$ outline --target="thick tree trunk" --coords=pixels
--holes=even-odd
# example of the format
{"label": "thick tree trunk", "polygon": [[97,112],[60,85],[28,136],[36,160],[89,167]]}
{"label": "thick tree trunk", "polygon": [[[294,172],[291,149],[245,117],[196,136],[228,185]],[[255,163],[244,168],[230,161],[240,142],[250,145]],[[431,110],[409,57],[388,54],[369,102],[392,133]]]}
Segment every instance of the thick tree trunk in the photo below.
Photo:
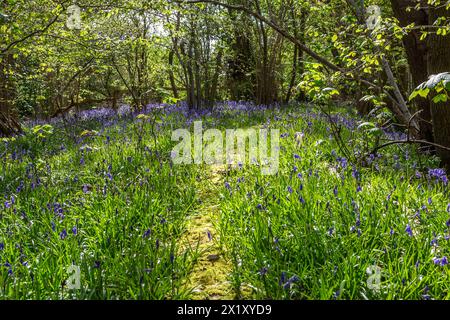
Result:
{"label": "thick tree trunk", "polygon": [[194,40],[195,38],[193,35],[194,47],[194,78],[195,84],[196,106],[197,110],[202,108],[203,97],[202,92],[202,80],[200,64],[200,57],[199,46],[198,41]]}
{"label": "thick tree trunk", "polygon": [[[297,75],[301,75],[304,71],[303,50],[294,44],[293,62],[291,78],[288,89],[286,93],[285,99],[285,103],[289,103],[292,95],[295,84],[297,79]],[[295,38],[299,39],[299,41],[304,42],[305,38],[306,20],[309,12],[305,9],[303,9],[300,15],[300,21],[299,26],[297,25],[296,16],[293,6],[291,9],[291,15],[293,31]],[[305,97],[303,92],[300,92],[297,96],[298,100],[302,101]]]}
{"label": "thick tree trunk", "polygon": [[[420,41],[421,34],[419,30],[413,30],[403,38],[403,42],[414,87],[416,87],[428,79],[427,60],[427,43],[424,41]],[[416,3],[415,1],[407,0],[390,0],[395,17],[399,20],[400,26],[405,27],[413,23],[417,26],[428,24],[428,14],[423,10],[405,10],[409,7],[413,7]],[[419,123],[421,135],[427,141],[433,142],[433,134],[431,120],[430,100],[418,97],[415,102],[418,110],[422,110],[420,117],[422,119]]]}
{"label": "thick tree trunk", "polygon": [[218,52],[216,58],[216,62],[214,74],[212,78],[212,82],[208,96],[208,98],[213,104],[216,100],[218,95],[218,91],[219,77],[222,65],[223,49],[219,47]]}
{"label": "thick tree trunk", "polygon": [[[441,35],[433,34],[429,36],[428,44],[429,48],[428,61],[428,71],[429,75],[445,72],[450,72],[450,35],[443,36]],[[450,148],[450,102],[442,103],[435,103],[431,102],[431,114],[433,125],[433,129],[434,139],[436,143]],[[444,7],[430,9],[430,24],[434,23],[439,17],[445,17],[450,18],[450,11],[445,9]],[[450,170],[450,151],[438,149],[438,152],[444,165]]]}
{"label": "thick tree trunk", "polygon": [[234,38],[232,39],[231,48],[232,52],[230,57],[227,62],[227,75],[228,81],[227,85],[229,89],[231,98],[233,100],[255,100],[254,88],[255,78],[255,74],[253,71],[255,68],[254,47],[253,49],[248,30],[252,27],[252,22],[246,15],[238,19],[235,11],[230,10],[229,12],[230,18],[236,22],[233,29],[234,33]]}
{"label": "thick tree trunk", "polygon": [[188,47],[188,53],[187,70],[188,80],[187,84],[187,88],[188,92],[187,91],[188,108],[191,109],[196,109],[197,106],[195,98],[195,80],[193,68],[193,44],[189,42]]}
{"label": "thick tree trunk", "polygon": [[0,63],[0,136],[8,136],[16,134],[21,132],[21,128],[20,124],[16,121],[15,117],[11,109],[11,104],[13,97],[13,89],[8,75],[7,70],[13,63],[12,54],[6,54]]}

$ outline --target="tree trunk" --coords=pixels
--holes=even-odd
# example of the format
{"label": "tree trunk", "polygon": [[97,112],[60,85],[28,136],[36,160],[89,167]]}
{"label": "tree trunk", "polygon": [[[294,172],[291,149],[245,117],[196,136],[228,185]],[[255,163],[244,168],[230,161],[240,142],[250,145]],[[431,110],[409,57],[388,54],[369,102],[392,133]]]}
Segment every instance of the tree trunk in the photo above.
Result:
{"label": "tree trunk", "polygon": [[188,45],[188,55],[187,68],[188,80],[187,85],[188,107],[191,111],[191,109],[196,109],[195,90],[195,81],[193,69],[193,45],[191,40]]}
{"label": "tree trunk", "polygon": [[0,62],[0,136],[8,136],[16,134],[21,132],[21,128],[19,124],[16,120],[14,115],[11,109],[11,104],[13,96],[13,90],[7,71],[9,67],[13,64],[12,54],[6,54]]}
{"label": "tree trunk", "polygon": [[233,27],[234,36],[231,43],[231,55],[227,62],[227,85],[229,89],[231,98],[233,100],[255,100],[255,89],[254,91],[255,75],[253,71],[255,67],[254,49],[249,34],[248,29],[252,28],[252,21],[246,16],[241,17],[239,20],[235,11],[230,10],[229,13],[231,19],[236,22]]}
{"label": "tree trunk", "polygon": [[[428,61],[428,74],[431,75],[450,71],[450,35],[443,36],[435,34],[430,34],[428,41],[429,50]],[[431,114],[433,126],[434,141],[438,144],[448,147],[450,147],[450,102],[441,103],[435,103],[431,102]],[[450,12],[441,6],[440,8],[430,8],[430,24],[432,24],[440,17],[450,18]],[[442,149],[437,149],[444,165],[450,170],[450,151]]]}
{"label": "tree trunk", "polygon": [[178,90],[176,85],[175,78],[173,70],[174,60],[174,50],[171,50],[169,54],[169,76],[172,90],[174,98],[177,99],[179,98]]}
{"label": "tree trunk", "polygon": [[[414,88],[424,82],[428,79],[427,60],[427,45],[425,41],[420,41],[421,34],[419,30],[413,30],[403,38],[403,42],[413,83]],[[399,21],[400,27],[405,27],[413,23],[417,26],[428,24],[428,14],[423,10],[405,10],[409,7],[413,7],[416,3],[415,1],[407,0],[391,0],[391,3],[394,15]],[[433,142],[433,134],[431,120],[430,100],[418,97],[415,101],[418,110],[422,110],[420,117],[422,119],[419,123],[421,135],[427,141]]]}
{"label": "tree trunk", "polygon": [[[302,74],[304,71],[303,50],[294,44],[293,62],[291,78],[289,86],[286,95],[285,99],[285,103],[289,103],[291,98],[297,77],[298,74]],[[291,12],[291,18],[293,22],[293,28],[294,36],[302,42],[304,42],[305,38],[306,20],[309,12],[305,9],[302,10],[300,17],[300,22],[299,29],[297,29],[296,17],[293,6]],[[297,96],[297,100],[301,101],[305,99],[304,92],[300,92]]]}
{"label": "tree trunk", "polygon": [[208,95],[208,100],[209,98],[213,104],[216,101],[218,94],[217,90],[218,92],[219,77],[222,65],[223,48],[219,47],[217,55],[216,58],[216,62],[215,69],[209,94]]}

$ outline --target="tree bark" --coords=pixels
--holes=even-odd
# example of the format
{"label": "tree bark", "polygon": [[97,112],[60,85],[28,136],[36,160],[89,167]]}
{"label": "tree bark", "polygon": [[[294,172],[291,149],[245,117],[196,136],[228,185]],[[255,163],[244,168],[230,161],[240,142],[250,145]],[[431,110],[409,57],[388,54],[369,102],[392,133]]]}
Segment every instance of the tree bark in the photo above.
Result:
{"label": "tree bark", "polygon": [[[407,57],[409,68],[411,75],[414,88],[426,81],[428,77],[427,62],[427,52],[428,50],[426,41],[420,41],[420,37],[421,35],[419,30],[413,30],[403,37],[403,43]],[[409,7],[413,7],[416,3],[415,1],[407,0],[391,0],[391,5],[395,16],[398,20],[401,27],[405,27],[413,23],[417,26],[429,24],[428,13],[424,10],[405,10]],[[433,142],[433,133],[431,121],[431,109],[429,99],[419,97],[414,101],[418,110],[423,110],[420,114],[420,119],[419,124],[421,135],[427,141]]]}
{"label": "tree bark", "polygon": [[[429,48],[428,61],[428,74],[431,75],[450,71],[450,35],[442,36],[434,33],[429,35],[428,44]],[[438,144],[446,147],[450,147],[450,102],[441,103],[435,103],[431,102],[431,114],[433,126],[434,141]],[[443,17],[450,18],[450,11],[442,6],[438,8],[430,8],[430,24],[434,23],[439,17]],[[438,152],[444,165],[450,170],[450,151],[438,148]]]}
{"label": "tree bark", "polygon": [[16,134],[21,132],[21,126],[17,121],[12,111],[11,105],[13,98],[13,88],[7,72],[9,68],[13,65],[13,59],[12,54],[8,53],[1,58],[3,58],[0,62],[0,136],[8,136]]}

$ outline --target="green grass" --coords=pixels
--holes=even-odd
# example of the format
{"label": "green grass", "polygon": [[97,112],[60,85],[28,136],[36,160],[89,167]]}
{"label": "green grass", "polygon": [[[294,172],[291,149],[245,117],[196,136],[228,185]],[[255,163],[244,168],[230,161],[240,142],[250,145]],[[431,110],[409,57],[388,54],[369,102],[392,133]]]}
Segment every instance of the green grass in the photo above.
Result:
{"label": "green grass", "polygon": [[[231,186],[231,190],[223,186],[219,195],[221,218],[216,223],[221,245],[234,268],[229,278],[236,292],[251,289],[251,297],[259,299],[397,299],[450,299],[449,265],[436,265],[432,258],[450,256],[447,206],[449,202],[448,186],[427,176],[427,168],[437,166],[436,158],[418,154],[413,146],[401,147],[394,146],[384,150],[382,157],[365,166],[341,165],[339,148],[331,137],[329,123],[303,108],[290,108],[247,112],[228,111],[203,117],[203,128],[245,128],[261,126],[278,129],[288,135],[281,139],[280,171],[274,176],[263,176],[257,165],[229,170],[225,179]],[[179,299],[192,297],[191,290],[182,285],[196,264],[197,249],[183,250],[180,240],[186,229],[187,218],[199,207],[197,183],[205,174],[205,167],[192,165],[176,166],[171,163],[170,152],[175,143],[171,141],[171,130],[178,128],[192,129],[181,114],[171,113],[158,124],[155,148],[150,124],[129,116],[100,120],[78,121],[64,129],[61,124],[55,125],[54,133],[42,140],[31,133],[0,146],[1,163],[0,194],[5,197],[0,206],[0,280],[0,297],[4,299]],[[363,133],[343,128],[343,138],[350,149],[360,148],[368,143]],[[81,290],[68,290],[68,269],[72,265],[80,266]],[[367,268],[377,265],[381,270],[380,290],[372,290],[368,284]],[[304,132],[302,144],[294,137],[297,132]],[[82,134],[84,130],[98,130],[91,136]],[[412,228],[413,236],[406,232],[407,224]],[[438,245],[430,244],[436,238]]]}
{"label": "green grass", "polygon": [[[342,167],[333,152],[338,150],[334,141],[328,138],[327,124],[313,119],[295,119],[285,115],[282,120],[272,122],[271,126],[282,129],[288,136],[282,139],[281,167],[279,173],[273,176],[262,176],[258,167],[248,167],[243,170],[229,172],[228,181],[232,190],[222,187],[222,216],[220,227],[223,245],[229,248],[229,255],[234,263],[234,283],[237,291],[243,285],[249,285],[253,288],[253,297],[260,299],[415,299],[429,298],[449,299],[450,275],[448,266],[435,265],[432,258],[448,256],[450,252],[449,240],[444,239],[450,232],[445,222],[450,218],[446,208],[449,202],[448,187],[423,178],[416,180],[415,171],[411,167],[414,162],[431,163],[432,159],[418,159],[418,155],[405,159],[404,152],[399,153],[400,168],[396,168],[388,153],[400,151],[394,147],[377,162],[378,170],[373,165],[366,167]],[[372,290],[368,284],[369,276],[366,269],[377,265],[381,271],[379,290]],[[295,138],[295,132],[305,132],[303,143],[299,145]],[[408,223],[412,229],[413,237],[405,231]],[[431,241],[436,238],[438,246],[432,246]],[[292,279],[292,285],[285,285],[288,279]],[[408,149],[409,153],[414,153],[414,149]],[[415,215],[419,210],[420,218]]]}
{"label": "green grass", "polygon": [[[11,150],[22,147],[30,138],[21,138],[8,148],[9,160],[3,163],[5,174],[1,182],[1,189],[9,196],[14,193],[15,203],[7,210],[2,204],[0,224],[0,242],[5,244],[0,254],[1,264],[9,263],[10,267],[0,267],[0,297],[11,299],[64,299],[68,298],[91,299],[144,299],[183,298],[189,293],[180,289],[182,281],[191,268],[195,257],[195,251],[178,255],[178,240],[185,227],[186,217],[195,208],[196,194],[193,184],[197,167],[173,167],[167,157],[157,157],[149,151],[153,140],[146,134],[140,144],[136,128],[138,121],[123,119],[118,125],[105,129],[101,136],[90,137],[75,145],[61,130],[31,151],[34,155],[26,155],[19,161],[11,161]],[[81,268],[81,290],[68,290],[65,282],[68,278],[67,269],[73,264]],[[169,153],[170,137],[163,130],[158,137],[158,147],[161,154]],[[83,125],[99,130],[100,123],[91,122]],[[65,151],[53,152],[52,148],[65,144]],[[83,145],[88,145],[92,151],[80,151]],[[22,180],[23,190],[16,192]],[[61,233],[65,230],[67,236],[61,240]],[[105,143],[107,135],[110,142]],[[77,235],[72,231],[75,226]]]}

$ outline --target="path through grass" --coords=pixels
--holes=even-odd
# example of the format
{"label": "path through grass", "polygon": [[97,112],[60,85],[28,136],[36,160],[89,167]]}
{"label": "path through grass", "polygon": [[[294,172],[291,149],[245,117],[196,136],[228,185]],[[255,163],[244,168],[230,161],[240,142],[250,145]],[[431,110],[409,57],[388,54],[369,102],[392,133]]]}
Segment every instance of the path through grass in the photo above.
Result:
{"label": "path through grass", "polygon": [[200,203],[194,215],[190,217],[188,222],[187,231],[184,236],[183,242],[188,244],[192,247],[198,246],[198,250],[200,255],[196,265],[188,278],[186,285],[193,288],[193,299],[204,300],[204,299],[211,300],[234,299],[234,295],[230,285],[229,276],[231,272],[231,267],[225,256],[224,248],[220,248],[216,226],[220,217],[219,194],[219,190],[223,182],[224,166],[218,166],[205,167],[205,175],[198,179],[197,186],[198,194]]}

